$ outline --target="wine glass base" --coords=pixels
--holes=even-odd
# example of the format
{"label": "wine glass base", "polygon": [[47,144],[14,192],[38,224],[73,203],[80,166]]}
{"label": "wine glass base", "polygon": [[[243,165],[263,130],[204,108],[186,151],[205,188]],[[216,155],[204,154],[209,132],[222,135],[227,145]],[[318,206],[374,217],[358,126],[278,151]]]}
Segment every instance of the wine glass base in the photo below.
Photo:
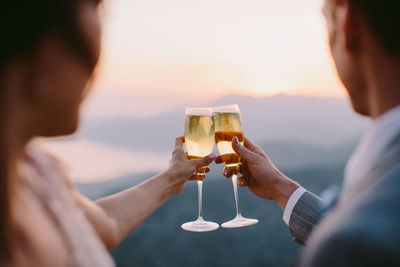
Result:
{"label": "wine glass base", "polygon": [[182,224],[181,227],[184,230],[194,232],[207,232],[216,230],[219,228],[219,224],[212,222],[206,221],[202,219],[199,219],[195,221]]}
{"label": "wine glass base", "polygon": [[251,219],[240,216],[242,215],[237,215],[234,219],[229,221],[222,224],[221,227],[226,228],[237,228],[244,227],[256,224],[259,222],[257,219]]}

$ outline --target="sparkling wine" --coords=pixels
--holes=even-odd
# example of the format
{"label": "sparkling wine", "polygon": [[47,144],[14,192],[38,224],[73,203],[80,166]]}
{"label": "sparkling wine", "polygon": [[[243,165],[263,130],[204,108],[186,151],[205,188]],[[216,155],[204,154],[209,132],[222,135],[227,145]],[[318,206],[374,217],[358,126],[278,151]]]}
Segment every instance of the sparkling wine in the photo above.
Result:
{"label": "sparkling wine", "polygon": [[[185,115],[185,129],[184,133],[185,137],[185,144],[189,159],[198,159],[206,156],[212,153],[213,148],[214,144],[214,124],[211,116],[195,115]],[[199,168],[198,172],[204,173],[205,168]]]}
{"label": "sparkling wine", "polygon": [[[212,108],[202,107],[203,108],[191,107],[187,107],[185,113],[185,124],[184,128],[185,143],[188,159],[192,160],[204,157],[212,153],[214,143],[214,132],[215,134],[214,124],[212,118]],[[197,175],[198,195],[198,218],[194,221],[185,223],[181,225],[183,230],[195,232],[206,232],[215,230],[219,228],[219,224],[204,220],[202,213],[202,197],[203,179]],[[206,167],[204,167],[197,170],[197,172],[205,173]]]}
{"label": "sparkling wine", "polygon": [[244,140],[243,131],[241,122],[241,118],[239,113],[235,113],[227,112],[229,113],[219,112],[215,112],[213,115],[213,119],[215,126],[215,142],[217,146],[218,151],[227,167],[236,167],[240,161],[240,156],[236,154],[232,147],[232,139],[236,136],[239,140],[239,142],[243,144]]}
{"label": "sparkling wine", "polygon": [[222,158],[222,159],[227,166],[235,165],[239,163],[240,161],[240,156],[235,153],[232,147],[232,139],[236,136],[239,140],[239,142],[243,143],[244,137],[243,138],[243,133],[239,132],[235,132],[217,131],[215,134],[215,141],[217,145],[218,150]]}
{"label": "sparkling wine", "polygon": [[238,105],[230,105],[226,106],[221,106],[213,108],[213,119],[215,126],[215,141],[217,145],[217,148],[226,166],[225,169],[229,171],[233,171],[231,178],[233,186],[236,209],[236,218],[222,224],[222,227],[227,228],[234,228],[252,225],[258,223],[258,219],[249,219],[242,216],[240,212],[237,182],[239,170],[240,156],[236,154],[232,147],[232,138],[237,137],[240,143],[244,143],[243,129],[240,111]]}

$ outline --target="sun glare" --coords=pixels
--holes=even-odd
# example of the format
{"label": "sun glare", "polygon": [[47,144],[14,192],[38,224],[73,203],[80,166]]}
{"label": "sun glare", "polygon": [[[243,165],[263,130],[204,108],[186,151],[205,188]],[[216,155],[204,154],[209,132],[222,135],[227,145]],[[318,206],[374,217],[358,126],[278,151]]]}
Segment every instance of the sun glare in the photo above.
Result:
{"label": "sun glare", "polygon": [[343,87],[338,80],[331,61],[326,39],[325,24],[320,11],[322,0],[311,0],[304,2],[293,0],[274,1],[270,0],[239,0],[234,2],[226,0],[217,1],[207,0],[199,1],[173,0],[166,2],[158,0],[139,1],[123,0],[107,1],[105,7],[103,53],[96,87],[99,92],[114,93],[121,92],[125,94],[140,95],[141,103],[154,101],[154,97],[167,97],[194,98],[201,94],[206,98],[232,93],[244,95],[264,96],[283,93],[288,94],[315,96],[340,97],[344,95]]}

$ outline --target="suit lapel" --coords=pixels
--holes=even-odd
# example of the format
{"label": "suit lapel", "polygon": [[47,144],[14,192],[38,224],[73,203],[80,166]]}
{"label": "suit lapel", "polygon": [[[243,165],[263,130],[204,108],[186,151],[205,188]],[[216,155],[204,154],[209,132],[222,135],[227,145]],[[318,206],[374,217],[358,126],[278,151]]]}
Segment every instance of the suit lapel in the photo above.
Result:
{"label": "suit lapel", "polygon": [[384,175],[397,165],[400,161],[400,131],[395,138],[389,144],[384,151],[386,151],[383,154],[375,164],[371,165],[366,173],[366,175],[350,188],[341,194],[339,200],[339,205],[345,202],[350,201],[367,188],[379,180],[384,177]]}

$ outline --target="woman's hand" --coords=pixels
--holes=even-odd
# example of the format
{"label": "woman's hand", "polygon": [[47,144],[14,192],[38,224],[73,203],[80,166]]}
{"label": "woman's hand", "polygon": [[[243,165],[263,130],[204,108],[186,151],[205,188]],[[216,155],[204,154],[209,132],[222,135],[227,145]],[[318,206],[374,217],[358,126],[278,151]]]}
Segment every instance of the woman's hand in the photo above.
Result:
{"label": "woman's hand", "polygon": [[[251,192],[262,198],[275,200],[284,210],[288,199],[291,195],[299,186],[298,184],[280,172],[261,148],[250,141],[249,139],[245,138],[243,147],[235,136],[231,144],[234,150],[241,158],[240,173],[241,171],[242,176],[238,177],[238,184],[241,186],[247,186]],[[223,173],[229,179],[236,171],[225,168]],[[216,163],[222,163],[222,158],[217,156]]]}
{"label": "woman's hand", "polygon": [[[204,173],[200,173],[196,174],[197,169],[207,166],[214,161],[216,157],[215,154],[210,154],[210,155],[200,159],[196,159],[188,160],[187,156],[183,148],[184,138],[183,136],[176,138],[174,151],[172,152],[172,156],[169,163],[169,167],[167,171],[171,180],[172,184],[173,192],[175,194],[179,193],[183,190],[184,184],[188,180],[202,180],[206,177]],[[205,172],[209,171],[209,167],[205,167]]]}
{"label": "woman's hand", "polygon": [[[89,200],[79,197],[78,201],[80,205],[102,239],[107,247],[111,250],[128,234],[147,218],[155,210],[166,201],[169,197],[182,191],[185,183],[189,178],[196,179],[197,177],[193,175],[198,168],[207,166],[215,159],[215,155],[212,154],[204,158],[192,160],[188,160],[183,148],[184,137],[178,137],[175,142],[175,148],[172,154],[169,168],[165,171],[133,187],[118,193],[103,198],[96,201],[97,207]],[[204,178],[206,174],[201,174],[200,177]]]}

